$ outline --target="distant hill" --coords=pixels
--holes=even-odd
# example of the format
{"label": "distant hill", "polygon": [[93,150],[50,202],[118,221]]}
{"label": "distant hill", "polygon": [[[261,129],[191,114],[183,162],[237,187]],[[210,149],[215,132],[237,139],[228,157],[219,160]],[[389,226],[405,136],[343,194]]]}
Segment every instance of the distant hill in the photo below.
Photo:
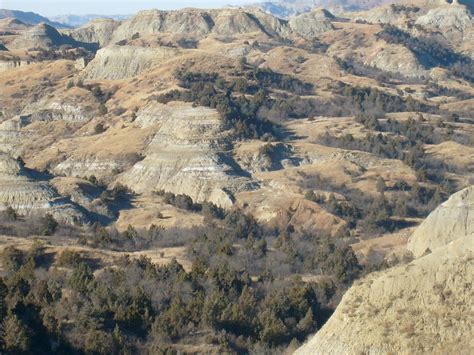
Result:
{"label": "distant hill", "polygon": [[275,1],[267,1],[251,4],[250,6],[258,7],[278,17],[285,18],[302,13],[307,12],[314,8],[323,7],[329,9],[335,13],[349,11],[357,11],[364,10],[389,3],[396,2],[396,0],[277,0]]}
{"label": "distant hill", "polygon": [[[409,4],[419,6],[436,6],[444,2],[450,3],[452,0],[275,0],[273,1],[268,1],[256,2],[247,6],[253,7],[257,7],[280,18],[285,18],[313,10],[311,9],[322,7],[328,9],[335,14],[346,12],[363,11],[383,5],[394,3]],[[474,0],[453,0],[461,4],[467,6],[471,12],[474,10]]]}
{"label": "distant hill", "polygon": [[25,49],[37,48],[50,49],[59,48],[60,46],[67,45],[71,47],[77,47],[81,46],[87,49],[93,49],[96,47],[88,43],[82,43],[78,42],[69,36],[61,33],[55,28],[45,23],[41,23],[22,33],[10,43],[8,48]]}
{"label": "distant hill", "polygon": [[9,31],[10,30],[25,30],[31,27],[32,27],[32,25],[24,23],[18,19],[8,17],[10,18],[6,18],[0,19],[0,29]]}
{"label": "distant hill", "polygon": [[64,44],[68,44],[72,45],[74,41],[73,39],[67,36],[61,34],[53,27],[45,23],[42,23],[34,27],[23,33],[11,43],[11,48],[47,48],[58,47]]}
{"label": "distant hill", "polygon": [[96,14],[76,15],[70,14],[68,15],[62,15],[51,17],[51,20],[73,27],[79,27],[91,21],[91,20],[103,18],[107,18],[115,20],[120,20],[127,19],[131,15],[106,15],[108,16]]}
{"label": "distant hill", "polygon": [[30,12],[26,12],[15,10],[4,9],[0,9],[0,19],[7,18],[15,18],[27,24],[36,25],[40,23],[45,23],[56,28],[69,28],[71,27],[65,24],[53,21],[47,18],[36,13]]}

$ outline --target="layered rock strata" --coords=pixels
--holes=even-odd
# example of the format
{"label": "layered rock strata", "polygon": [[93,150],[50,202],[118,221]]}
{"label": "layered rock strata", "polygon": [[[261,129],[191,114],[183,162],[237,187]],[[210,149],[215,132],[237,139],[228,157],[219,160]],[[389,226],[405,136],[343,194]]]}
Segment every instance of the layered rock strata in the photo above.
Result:
{"label": "layered rock strata", "polygon": [[58,195],[54,189],[46,182],[42,181],[36,181],[28,176],[27,172],[20,162],[16,160],[4,153],[0,153],[0,210],[5,210],[10,207],[22,215],[26,215],[51,213],[55,218],[73,224],[84,223],[87,218],[66,200]]}
{"label": "layered rock strata", "polygon": [[164,190],[178,194],[182,193],[190,196],[196,201],[209,200],[219,205],[229,207],[233,202],[233,193],[251,188],[251,181],[243,175],[231,158],[226,148],[226,133],[223,128],[222,122],[216,110],[202,107],[194,107],[189,103],[174,102],[166,105],[155,103],[148,106],[139,112],[136,123],[150,129],[154,125],[158,126],[157,132],[147,149],[145,159],[137,163],[120,177],[119,181],[129,186],[138,193]]}

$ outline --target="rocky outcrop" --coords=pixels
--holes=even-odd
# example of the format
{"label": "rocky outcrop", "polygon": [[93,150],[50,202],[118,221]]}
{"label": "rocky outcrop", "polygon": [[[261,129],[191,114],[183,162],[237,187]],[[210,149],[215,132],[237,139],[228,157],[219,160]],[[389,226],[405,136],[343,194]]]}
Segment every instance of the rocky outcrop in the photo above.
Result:
{"label": "rocky outcrop", "polygon": [[211,12],[212,19],[213,23],[212,32],[218,35],[230,36],[239,34],[252,33],[262,33],[271,37],[283,36],[288,33],[288,30],[285,22],[268,15],[261,12],[249,12],[227,9],[220,11],[215,11]]}
{"label": "rocky outcrop", "polygon": [[95,57],[86,67],[84,73],[85,77],[89,79],[107,79],[114,80],[128,78],[140,74],[146,70],[176,56],[179,53],[178,49],[167,47],[147,48],[141,47],[112,45],[104,48],[98,51]]}
{"label": "rocky outcrop", "polygon": [[94,112],[85,111],[80,107],[66,104],[62,104],[57,102],[52,102],[48,108],[41,109],[32,113],[24,114],[20,117],[29,123],[36,121],[42,121],[47,122],[59,120],[72,121],[85,121],[90,120],[93,116]]}
{"label": "rocky outcrop", "polygon": [[14,154],[16,156],[18,155],[16,149],[18,148],[14,147],[14,143],[17,143],[22,137],[22,136],[21,132],[17,131],[10,131],[10,132],[1,130],[3,131],[0,131],[0,153]]}
{"label": "rocky outcrop", "polygon": [[416,6],[410,5],[403,6],[401,5],[392,4],[383,6],[364,12],[356,14],[353,18],[355,21],[362,22],[374,23],[393,24],[401,24],[413,17],[416,17],[422,14],[421,8]]}
{"label": "rocky outcrop", "polygon": [[296,354],[346,354],[367,353],[374,354],[397,353],[468,353],[474,346],[474,335],[472,326],[474,317],[470,310],[474,293],[471,285],[474,266],[474,187],[470,187],[455,194],[446,202],[439,207],[420,225],[411,238],[408,247],[416,256],[420,256],[429,248],[432,252],[417,259],[406,265],[371,274],[351,287],[344,297],[333,315],[320,331],[296,352]]}
{"label": "rocky outcrop", "polygon": [[137,33],[141,36],[146,35],[162,33],[189,34],[199,37],[204,35],[210,33],[213,25],[213,20],[206,11],[188,9],[180,11],[172,11],[148,10],[138,12],[136,16],[123,22],[114,33],[113,38],[113,43],[125,39],[130,39],[133,35]]}
{"label": "rocky outcrop", "polygon": [[226,133],[223,129],[220,117],[216,110],[203,107],[194,107],[189,103],[173,102],[166,105],[155,103],[148,106],[138,113],[136,123],[150,129],[153,124],[158,127],[157,132],[147,149],[145,159],[139,162],[121,176],[118,181],[128,186],[135,191],[140,193],[161,190],[169,191],[178,194],[184,193],[190,196],[196,201],[209,200],[219,205],[227,207],[233,203],[233,193],[251,188],[251,181],[247,178],[243,177],[228,153],[226,148]]}
{"label": "rocky outcrop", "polygon": [[236,160],[243,170],[253,173],[266,171],[279,170],[285,168],[299,165],[302,159],[294,156],[294,148],[290,145],[280,143],[276,144],[262,143],[257,146],[253,144],[248,145],[242,144],[234,153]]}
{"label": "rocky outcrop", "polygon": [[55,198],[53,190],[42,184],[38,184],[34,183],[27,178],[26,173],[24,169],[19,162],[6,154],[2,153],[0,156],[0,172],[1,188],[0,198],[1,208],[5,209],[8,205],[17,210],[22,212],[34,209],[50,208],[49,201]]}
{"label": "rocky outcrop", "polygon": [[107,159],[100,157],[96,157],[94,156],[77,159],[73,156],[72,156],[58,164],[52,169],[53,173],[60,176],[71,176],[88,177],[93,176],[102,178],[116,174],[128,167],[128,161],[117,158],[115,159]]}
{"label": "rocky outcrop", "polygon": [[310,40],[322,33],[335,29],[334,28],[330,21],[334,19],[334,16],[326,10],[318,10],[312,12],[303,14],[295,17],[290,18],[289,23],[291,29],[296,33],[300,35],[304,38]]}
{"label": "rocky outcrop", "polygon": [[439,7],[430,10],[426,15],[419,17],[416,21],[416,25],[421,26],[432,31],[439,32],[449,41],[465,42],[470,49],[473,50],[474,29],[474,21],[471,13],[467,7],[456,3]]}
{"label": "rocky outcrop", "polygon": [[410,239],[408,245],[408,249],[416,256],[420,256],[428,251],[432,251],[447,244],[457,238],[468,235],[474,234],[474,185],[454,194],[445,202],[432,212],[422,224],[417,229]]}
{"label": "rocky outcrop", "polygon": [[64,95],[57,95],[53,97],[46,97],[26,107],[20,117],[22,125],[26,125],[36,121],[48,122],[62,120],[72,122],[83,122],[88,121],[99,115],[99,110],[100,104],[96,97],[88,90],[82,88],[74,87],[69,89]]}
{"label": "rocky outcrop", "polygon": [[12,157],[19,155],[20,143],[24,136],[20,129],[25,125],[24,119],[19,116],[5,121],[0,124],[0,211],[11,207],[20,214],[25,216],[50,214],[59,221],[71,224],[80,224],[87,223],[89,219],[78,207],[69,200],[59,195],[56,190],[35,171],[25,168],[22,161]]}
{"label": "rocky outcrop", "polygon": [[353,17],[355,21],[365,21],[371,23],[378,23],[398,25],[409,30],[412,26],[406,24],[414,22],[417,25],[432,31],[437,31],[442,30],[441,35],[446,36],[448,32],[463,32],[472,26],[472,15],[467,4],[465,5],[461,4],[457,1],[433,0],[425,0],[415,1],[411,0],[397,4],[393,4],[373,9],[372,10],[357,14]]}
{"label": "rocky outcrop", "polygon": [[109,19],[98,19],[92,21],[81,27],[70,31],[69,30],[69,34],[76,40],[81,42],[94,43],[98,44],[101,48],[109,44],[110,44],[114,30],[120,25],[120,22]]}
{"label": "rocky outcrop", "polygon": [[318,333],[294,353],[299,355],[308,354],[386,354],[390,353],[407,354],[420,353],[441,354],[450,353],[467,354],[474,346],[474,335],[472,326],[474,319],[471,309],[474,294],[471,284],[474,271],[474,244],[471,237],[464,237],[404,266],[372,274],[356,284],[347,292],[333,315]]}
{"label": "rocky outcrop", "polygon": [[63,196],[67,196],[71,201],[87,210],[90,214],[94,215],[94,219],[104,222],[109,222],[113,219],[114,215],[105,202],[101,198],[101,196],[103,189],[96,186],[88,181],[72,177],[57,177],[51,180],[51,185]]}
{"label": "rocky outcrop", "polygon": [[462,32],[473,25],[473,19],[469,10],[464,6],[455,4],[451,6],[444,6],[432,9],[425,15],[418,18],[415,24],[425,27],[429,27],[440,30],[441,29],[455,29]]}
{"label": "rocky outcrop", "polygon": [[376,68],[380,70],[397,74],[401,74],[407,77],[418,77],[429,73],[418,60],[415,54],[407,48],[401,45],[397,45],[385,43],[377,47],[364,58],[364,64]]}
{"label": "rocky outcrop", "polygon": [[55,190],[45,182],[40,181],[36,181],[28,176],[28,171],[23,167],[21,163],[4,153],[0,153],[0,210],[4,210],[9,207],[13,208],[20,214],[25,215],[51,213],[55,218],[72,224],[83,223],[88,219],[71,204],[57,194]]}

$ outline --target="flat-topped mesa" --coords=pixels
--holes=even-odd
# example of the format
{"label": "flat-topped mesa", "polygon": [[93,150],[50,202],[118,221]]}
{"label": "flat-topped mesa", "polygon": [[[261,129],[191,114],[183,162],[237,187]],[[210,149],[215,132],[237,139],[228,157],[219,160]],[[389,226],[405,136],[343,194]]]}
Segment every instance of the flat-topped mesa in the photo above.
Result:
{"label": "flat-topped mesa", "polygon": [[203,107],[193,107],[190,103],[172,102],[167,105],[155,103],[151,104],[140,111],[135,122],[143,127],[158,125],[159,129],[147,149],[145,159],[137,163],[129,170],[119,177],[118,181],[128,186],[133,190],[140,193],[162,190],[191,196],[195,201],[209,200],[221,206],[228,207],[233,203],[233,193],[251,188],[251,180],[245,177],[236,169],[232,159],[225,151],[225,133],[222,126],[222,122],[216,110]]}
{"label": "flat-topped mesa", "polygon": [[62,198],[45,182],[38,182],[29,178],[26,170],[21,162],[4,153],[0,153],[0,211],[5,210],[10,207],[21,214],[25,215],[51,213],[56,218],[65,222],[73,224],[82,223],[86,222],[86,217],[73,206]]}

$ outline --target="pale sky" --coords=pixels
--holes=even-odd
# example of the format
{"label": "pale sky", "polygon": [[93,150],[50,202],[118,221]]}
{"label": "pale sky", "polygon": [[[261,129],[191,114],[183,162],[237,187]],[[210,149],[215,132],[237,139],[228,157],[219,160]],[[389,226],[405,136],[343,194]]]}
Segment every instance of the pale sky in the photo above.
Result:
{"label": "pale sky", "polygon": [[197,0],[138,0],[125,1],[121,0],[0,0],[0,8],[25,11],[31,11],[46,16],[52,16],[66,14],[101,14],[105,15],[122,14],[131,14],[143,9],[157,8],[160,9],[173,9],[187,7],[214,8],[229,5],[239,5],[256,1],[254,0],[205,0],[201,1]]}

